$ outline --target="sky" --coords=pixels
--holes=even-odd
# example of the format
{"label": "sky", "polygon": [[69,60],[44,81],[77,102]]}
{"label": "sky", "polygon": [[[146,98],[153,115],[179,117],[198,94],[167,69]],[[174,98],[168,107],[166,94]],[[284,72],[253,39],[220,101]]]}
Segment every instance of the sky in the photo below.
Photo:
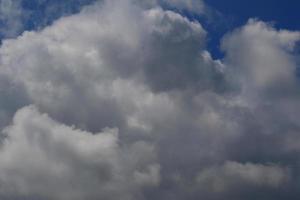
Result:
{"label": "sky", "polygon": [[221,15],[220,24],[217,30],[212,30],[213,34],[211,43],[211,47],[212,54],[216,57],[222,57],[222,52],[219,51],[218,47],[218,43],[222,36],[228,32],[236,27],[241,26],[247,22],[249,18],[257,18],[264,21],[274,23],[274,26],[279,29],[300,30],[300,23],[298,19],[300,18],[299,10],[300,6],[300,2],[297,0],[292,0],[288,1],[282,0],[266,0],[262,1],[258,0],[248,0],[244,1],[236,0],[228,0],[224,1],[216,0],[206,0],[207,5],[211,7]]}
{"label": "sky", "polygon": [[295,0],[291,0],[287,2],[283,0],[279,0],[273,1],[269,0],[261,1],[255,0],[247,1],[229,0],[225,1],[211,0],[206,0],[206,3],[223,14],[234,17],[237,25],[241,23],[245,23],[248,18],[256,17],[262,20],[269,21],[274,21],[277,25],[277,27],[291,29],[296,30],[300,28],[300,24],[297,18],[299,18],[299,12],[297,12],[300,5],[299,1]]}
{"label": "sky", "polygon": [[[215,59],[224,57],[222,50],[220,48],[220,41],[225,34],[237,27],[241,26],[247,22],[249,18],[257,18],[264,21],[274,23],[275,27],[280,29],[299,30],[300,28],[300,24],[299,20],[300,15],[298,11],[300,4],[299,0],[290,0],[288,3],[284,0],[267,0],[263,1],[257,0],[249,0],[245,1],[233,0],[222,1],[218,0],[205,0],[206,7],[211,11],[207,14],[191,12],[188,10],[181,10],[181,14],[185,15],[191,19],[200,21],[203,25],[210,33],[208,40],[208,48]],[[20,34],[25,30],[36,30],[52,23],[60,17],[65,16],[79,12],[82,7],[91,4],[97,0],[69,0],[63,3],[58,0],[18,0],[14,1],[8,0],[2,0],[2,5],[11,4],[6,2],[18,2],[19,6],[26,10],[26,14],[19,16],[23,26],[17,30],[11,27],[5,26],[5,20],[0,20],[0,24],[2,24],[2,29],[12,28],[14,33],[4,35],[3,31],[0,32],[0,39],[2,40],[8,37],[15,37]],[[171,9],[173,8],[163,3],[163,6]]]}
{"label": "sky", "polygon": [[300,39],[299,2],[293,0],[287,1],[185,0],[0,0],[0,200],[154,200],[298,200],[300,183],[300,90],[299,86],[300,58],[299,44]]}

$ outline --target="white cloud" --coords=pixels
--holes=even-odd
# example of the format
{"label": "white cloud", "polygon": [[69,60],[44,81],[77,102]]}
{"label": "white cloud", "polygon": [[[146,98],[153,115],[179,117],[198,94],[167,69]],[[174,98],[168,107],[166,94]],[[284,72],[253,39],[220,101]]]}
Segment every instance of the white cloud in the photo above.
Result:
{"label": "white cloud", "polygon": [[246,25],[230,34],[228,34],[223,41],[222,46],[227,55],[226,60],[227,64],[231,67],[234,72],[233,76],[240,78],[241,83],[244,88],[252,89],[256,91],[277,90],[277,94],[281,92],[278,90],[289,90],[293,87],[295,87],[296,77],[295,72],[297,64],[296,65],[296,60],[292,52],[295,45],[300,38],[300,32],[296,32],[284,30],[277,31],[269,24],[253,19],[251,19]]}

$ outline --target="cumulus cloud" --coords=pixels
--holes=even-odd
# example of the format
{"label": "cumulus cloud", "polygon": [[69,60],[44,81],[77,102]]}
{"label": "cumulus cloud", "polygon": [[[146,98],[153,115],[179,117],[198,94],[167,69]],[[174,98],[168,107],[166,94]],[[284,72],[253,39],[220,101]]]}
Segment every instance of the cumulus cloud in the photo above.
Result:
{"label": "cumulus cloud", "polygon": [[15,39],[4,40],[0,50],[0,91],[4,97],[0,99],[1,138],[0,161],[0,197],[4,199],[87,199],[209,199],[213,200],[222,199],[296,199],[295,185],[299,182],[297,155],[299,151],[299,90],[296,72],[299,56],[294,49],[299,41],[299,32],[277,30],[270,24],[254,19],[242,27],[226,35],[222,42],[225,58],[221,60],[213,60],[206,47],[207,32],[199,22],[191,20],[179,13],[181,9],[200,11],[201,1],[154,1],[114,0],[98,2],[82,9],[80,13],[63,17],[39,31],[27,31]]}
{"label": "cumulus cloud", "polygon": [[[201,54],[204,44],[205,32],[199,23],[190,21],[176,13],[156,8],[144,11],[137,7],[130,7],[130,3],[122,2],[122,7],[116,2],[109,2],[104,5],[96,5],[96,9],[90,8],[77,15],[61,19],[52,26],[40,32],[26,32],[16,40],[6,40],[1,48],[2,56],[2,74],[6,74],[16,84],[25,86],[25,90],[32,102],[40,106],[42,110],[47,111],[52,116],[68,124],[75,124],[96,131],[100,130],[106,126],[112,127],[121,126],[125,119],[124,107],[117,94],[113,94],[116,87],[125,87],[121,81],[135,86],[134,81],[146,83],[145,91],[149,87],[157,92],[169,90],[185,89],[191,87],[198,89],[208,89],[217,88],[214,78],[220,76],[218,65],[208,57],[204,58]],[[18,64],[20,56],[22,56],[22,65]],[[99,103],[105,105],[99,107]]]}
{"label": "cumulus cloud", "polygon": [[42,114],[33,106],[29,106],[18,111],[14,117],[12,125],[8,127],[4,130],[5,138],[2,142],[0,157],[1,162],[0,175],[1,194],[5,197],[22,195],[49,199],[98,199],[99,197],[107,199],[132,199],[136,194],[138,197],[139,188],[156,185],[159,183],[159,165],[155,163],[155,156],[153,147],[144,142],[137,142],[130,146],[121,147],[118,137],[118,130],[114,129],[105,129],[103,132],[94,134],[75,129],[61,124],[49,118],[46,114]]}
{"label": "cumulus cloud", "polygon": [[[223,41],[222,47],[227,52],[227,61],[235,68],[236,72],[241,74],[240,79],[246,83],[241,84],[245,87],[253,88],[254,90],[273,91],[277,93],[282,93],[283,90],[289,90],[293,89],[293,84],[295,88],[296,76],[295,71],[297,67],[295,54],[293,56],[293,49],[296,43],[300,38],[300,32],[293,32],[285,30],[276,31],[271,25],[252,19],[251,18],[246,26],[233,32],[234,33],[228,35]],[[277,91],[281,89],[282,91]]]}

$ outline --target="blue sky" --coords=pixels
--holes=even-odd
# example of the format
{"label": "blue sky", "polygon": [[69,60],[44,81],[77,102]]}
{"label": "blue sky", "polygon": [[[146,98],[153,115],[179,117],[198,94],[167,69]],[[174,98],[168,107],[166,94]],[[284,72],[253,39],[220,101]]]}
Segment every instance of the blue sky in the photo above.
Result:
{"label": "blue sky", "polygon": [[295,30],[296,29],[300,29],[300,20],[299,22],[300,14],[299,10],[300,6],[300,2],[297,0],[291,0],[287,1],[283,0],[263,0],[265,1],[257,0],[248,0],[244,1],[236,0],[228,0],[224,1],[216,0],[206,0],[207,4],[211,6],[226,16],[231,17],[234,19],[233,25],[237,26],[245,23],[248,18],[257,17],[265,21],[275,21],[278,27],[283,28]]}
{"label": "blue sky", "polygon": [[[66,1],[56,0],[1,0],[0,3],[0,39],[8,37],[15,37],[20,34],[25,30],[33,30],[40,29],[50,24],[54,21],[63,16],[65,16],[79,12],[82,7],[86,5],[90,4],[96,0],[70,0]],[[9,33],[8,35],[6,30],[12,29],[12,31],[8,31]]]}
{"label": "blue sky", "polygon": [[243,25],[247,22],[249,18],[257,18],[264,21],[269,22],[275,22],[275,27],[280,29],[299,30],[300,28],[300,11],[299,13],[300,5],[300,1],[298,0],[233,0],[206,0],[206,3],[220,14],[216,19],[220,24],[215,28],[215,22],[212,22],[212,24],[208,24],[207,29],[211,31],[212,34],[210,43],[209,43],[212,54],[216,57],[221,57],[222,55],[218,47],[219,42],[222,36],[226,33],[234,29]]}

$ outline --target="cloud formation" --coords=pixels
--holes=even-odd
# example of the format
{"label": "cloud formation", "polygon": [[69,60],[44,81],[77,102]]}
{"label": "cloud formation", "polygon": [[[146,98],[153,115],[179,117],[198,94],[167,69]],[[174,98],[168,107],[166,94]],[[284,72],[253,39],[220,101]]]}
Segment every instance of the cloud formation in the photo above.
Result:
{"label": "cloud formation", "polygon": [[105,129],[103,132],[95,134],[74,129],[58,123],[49,118],[46,114],[40,114],[34,106],[30,106],[22,109],[17,112],[14,118],[11,126],[7,127],[4,131],[6,137],[3,141],[0,156],[1,163],[0,172],[1,194],[5,194],[14,195],[15,194],[40,198],[63,199],[98,199],[99,197],[107,199],[132,199],[135,195],[139,195],[139,188],[155,185],[159,183],[159,165],[155,163],[155,157],[153,147],[144,142],[136,142],[131,146],[125,147],[121,147],[118,140],[118,131],[115,129]]}
{"label": "cloud formation", "polygon": [[300,178],[298,174],[299,132],[299,81],[296,74],[299,56],[295,48],[300,38],[300,32],[275,29],[272,25],[252,18],[246,25],[226,35],[222,41],[222,46],[225,56],[223,60],[213,60],[206,46],[208,33],[199,22],[191,20],[176,11],[183,9],[200,11],[204,6],[201,1],[165,1],[178,10],[168,10],[163,2],[153,1],[114,0],[110,1],[99,1],[82,9],[80,13],[63,17],[39,31],[26,31],[17,38],[4,40],[0,50],[0,91],[3,97],[0,102],[1,136],[0,161],[0,199],[82,200],[87,199],[158,199],[208,199],[212,200],[227,199],[245,200],[250,199],[297,199],[297,188]]}

